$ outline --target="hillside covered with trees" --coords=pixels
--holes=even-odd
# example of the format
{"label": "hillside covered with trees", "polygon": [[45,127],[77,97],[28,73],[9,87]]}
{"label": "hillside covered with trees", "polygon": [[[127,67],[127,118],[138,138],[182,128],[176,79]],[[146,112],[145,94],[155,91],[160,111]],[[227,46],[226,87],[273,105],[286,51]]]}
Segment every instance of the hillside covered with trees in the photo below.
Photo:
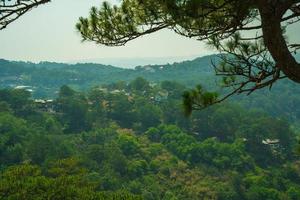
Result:
{"label": "hillside covered with trees", "polygon": [[210,66],[211,59],[218,59],[214,56],[208,56],[199,58],[192,61],[187,61],[180,63],[161,65],[138,66],[134,69],[127,69],[99,64],[86,63],[84,64],[73,64],[75,65],[59,63],[43,62],[37,64],[28,62],[19,62],[3,60],[0,60],[0,87],[7,87],[28,86],[35,91],[33,91],[33,96],[37,98],[51,98],[56,97],[60,86],[66,84],[83,91],[93,86],[103,84],[108,84],[120,81],[120,80],[128,82],[138,77],[143,77],[152,82],[159,82],[165,80],[173,80],[188,85],[193,86],[199,83],[199,79],[205,82],[210,79],[211,81],[214,73],[212,68]]}
{"label": "hillside covered with trees", "polygon": [[181,94],[187,89],[183,84],[165,80],[155,85],[140,77],[127,83],[120,82],[94,87],[84,92],[76,91],[68,86],[61,86],[56,99],[51,100],[33,99],[28,91],[21,89],[0,89],[0,167],[1,171],[0,186],[0,199],[132,199],[186,199],[259,200],[263,199],[282,200],[295,200],[300,198],[300,167],[298,159],[298,132],[292,128],[289,121],[279,116],[275,117],[261,110],[245,108],[241,104],[230,102],[214,106],[200,112],[195,112],[188,118],[183,115]]}
{"label": "hillside covered with trees", "polygon": [[[300,13],[300,0],[217,0],[122,0],[117,2],[104,1],[99,5],[91,7],[89,14],[73,21],[73,34],[75,28],[82,41],[107,46],[122,46],[138,38],[164,30],[172,31],[183,38],[203,41],[218,54],[197,58],[193,60],[170,64],[138,66],[133,69],[90,63],[69,64],[50,62],[35,63],[0,59],[0,200],[63,200],[215,200],[300,200],[300,87],[300,43],[297,35]],[[15,25],[23,28],[1,35],[1,49],[4,57],[37,60],[45,59],[58,60],[76,60],[76,53],[80,58],[98,56],[95,46],[78,47],[78,42],[72,43],[72,31],[66,29],[68,20],[72,20],[72,14],[83,15],[82,9],[88,3],[75,5],[75,1],[64,4],[55,3],[50,0],[0,0],[0,31]],[[99,51],[103,57],[137,55],[142,57],[141,50],[151,49],[162,57],[172,54],[181,55],[196,54],[200,51],[189,44],[178,47],[166,44],[163,35],[158,34],[162,39],[155,44],[145,43],[120,51]],[[41,13],[31,18],[22,17],[36,7],[46,7],[53,16],[52,21]],[[61,5],[62,12],[42,4]],[[22,18],[23,27],[15,22]],[[170,37],[174,44],[180,40]],[[166,46],[162,48],[157,43],[162,43]]]}
{"label": "hillside covered with trees", "polygon": [[[44,62],[36,64],[28,62],[20,62],[0,60],[0,88],[22,88],[31,91],[33,99],[53,99],[58,97],[59,89],[62,85],[67,85],[78,91],[83,92],[100,85],[113,85],[128,86],[129,82],[139,77],[146,79],[153,86],[165,81],[174,81],[184,86],[186,90],[194,87],[199,84],[203,86],[206,90],[215,91],[221,94],[227,94],[229,90],[225,86],[222,77],[215,76],[214,68],[211,66],[212,62],[218,62],[219,58],[216,54],[210,56],[200,57],[190,61],[163,65],[158,65],[138,66],[133,69],[128,69],[98,64],[77,64],[73,65],[69,64]],[[270,91],[267,87],[250,95],[243,94],[232,96],[227,102],[233,101],[239,103],[242,107],[247,108],[260,109],[275,117],[284,117],[295,125],[299,124],[300,109],[298,104],[300,91],[299,87],[291,81],[287,80],[283,80],[273,86]],[[183,93],[178,93],[179,98]]]}

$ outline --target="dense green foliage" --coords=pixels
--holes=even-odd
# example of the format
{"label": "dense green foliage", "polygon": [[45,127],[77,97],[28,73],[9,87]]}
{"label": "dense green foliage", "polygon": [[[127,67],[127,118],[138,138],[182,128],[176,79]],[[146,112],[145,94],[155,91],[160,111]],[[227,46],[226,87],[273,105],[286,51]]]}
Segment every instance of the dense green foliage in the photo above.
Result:
{"label": "dense green foliage", "polygon": [[291,127],[289,121],[258,110],[246,109],[236,103],[217,105],[201,112],[193,113],[190,118],[184,117],[181,107],[181,95],[186,88],[179,83],[167,81],[154,85],[142,78],[137,78],[127,84],[122,82],[92,88],[86,93],[78,92],[67,86],[61,87],[55,101],[35,101],[30,98],[30,93],[19,89],[8,89],[0,90],[0,199],[166,199],[192,199],[251,200],[255,199],[292,200],[300,198],[300,167],[296,150],[298,134]]}

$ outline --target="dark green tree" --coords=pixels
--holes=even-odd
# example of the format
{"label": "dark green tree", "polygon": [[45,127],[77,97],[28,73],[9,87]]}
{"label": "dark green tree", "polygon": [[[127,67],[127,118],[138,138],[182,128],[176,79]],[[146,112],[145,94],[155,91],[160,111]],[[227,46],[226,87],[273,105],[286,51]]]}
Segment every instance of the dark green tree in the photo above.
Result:
{"label": "dark green tree", "polygon": [[15,114],[19,116],[29,116],[33,111],[33,107],[32,100],[30,99],[31,95],[30,92],[27,91],[23,89],[2,89],[4,90],[0,90],[0,101],[6,102]]}
{"label": "dark green tree", "polygon": [[57,100],[56,104],[56,108],[58,112],[62,113],[61,121],[65,126],[65,131],[68,132],[78,132],[89,129],[88,119],[87,121],[88,107],[88,102],[86,97],[85,96],[75,92],[74,90],[67,86],[62,86],[59,92],[59,97]]}
{"label": "dark green tree", "polygon": [[133,102],[129,100],[129,97],[123,94],[111,94],[113,95],[109,95],[109,102],[108,102],[111,106],[111,108],[108,116],[115,121],[122,127],[126,128],[130,128],[135,120],[136,117],[135,116],[133,112]]}
{"label": "dark green tree", "polygon": [[135,79],[131,82],[130,81],[129,87],[131,90],[141,93],[145,93],[149,91],[150,87],[149,82],[145,79],[141,77],[139,77]]}

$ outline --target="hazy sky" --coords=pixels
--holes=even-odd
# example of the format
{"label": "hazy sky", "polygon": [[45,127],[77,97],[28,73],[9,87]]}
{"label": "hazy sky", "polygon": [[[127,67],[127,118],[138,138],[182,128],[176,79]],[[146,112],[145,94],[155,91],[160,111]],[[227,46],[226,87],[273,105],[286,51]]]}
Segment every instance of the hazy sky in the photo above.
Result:
{"label": "hazy sky", "polygon": [[0,31],[0,58],[11,59],[9,60],[39,61],[44,60],[65,62],[85,60],[98,60],[102,58],[110,59],[111,58],[127,58],[164,57],[195,57],[201,55],[208,54],[209,50],[206,45],[200,42],[179,36],[168,30],[159,32],[130,42],[124,47],[107,47],[88,42],[82,43],[80,36],[75,29],[75,24],[80,16],[87,16],[91,6],[99,5],[104,1],[98,0],[54,0],[50,3],[36,8],[25,15],[2,31]]}
{"label": "hazy sky", "polygon": [[[75,24],[80,16],[87,16],[91,6],[98,6],[104,1],[98,0],[52,0],[52,2],[34,9],[0,32],[0,58],[13,60],[36,61],[50,61],[65,62],[88,61],[97,61],[108,60],[114,58],[147,58],[160,57],[164,58],[173,57],[178,57],[181,59],[195,57],[211,53],[211,50],[206,47],[206,45],[198,41],[182,37],[168,30],[158,32],[130,42],[125,47],[107,47],[88,42],[82,43],[80,36],[75,29]],[[299,27],[294,27],[289,36],[294,39],[299,39]]]}

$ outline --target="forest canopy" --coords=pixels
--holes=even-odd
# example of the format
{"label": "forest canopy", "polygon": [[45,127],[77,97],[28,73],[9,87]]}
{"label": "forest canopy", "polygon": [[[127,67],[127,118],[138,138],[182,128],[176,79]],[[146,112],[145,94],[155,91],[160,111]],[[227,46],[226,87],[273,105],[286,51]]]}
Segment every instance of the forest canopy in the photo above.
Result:
{"label": "forest canopy", "polygon": [[290,122],[279,117],[273,117],[262,111],[244,108],[236,103],[218,105],[194,114],[189,118],[185,118],[180,107],[181,101],[180,95],[186,87],[175,82],[164,81],[154,86],[140,76],[127,84],[115,83],[95,87],[85,92],[79,92],[66,85],[61,87],[57,98],[50,100],[32,99],[28,91],[21,89],[0,89],[0,199],[111,199],[142,200],[170,199],[253,200],[267,199],[278,200],[295,200],[300,198],[300,176],[299,155],[295,152],[299,133],[292,129]]}

